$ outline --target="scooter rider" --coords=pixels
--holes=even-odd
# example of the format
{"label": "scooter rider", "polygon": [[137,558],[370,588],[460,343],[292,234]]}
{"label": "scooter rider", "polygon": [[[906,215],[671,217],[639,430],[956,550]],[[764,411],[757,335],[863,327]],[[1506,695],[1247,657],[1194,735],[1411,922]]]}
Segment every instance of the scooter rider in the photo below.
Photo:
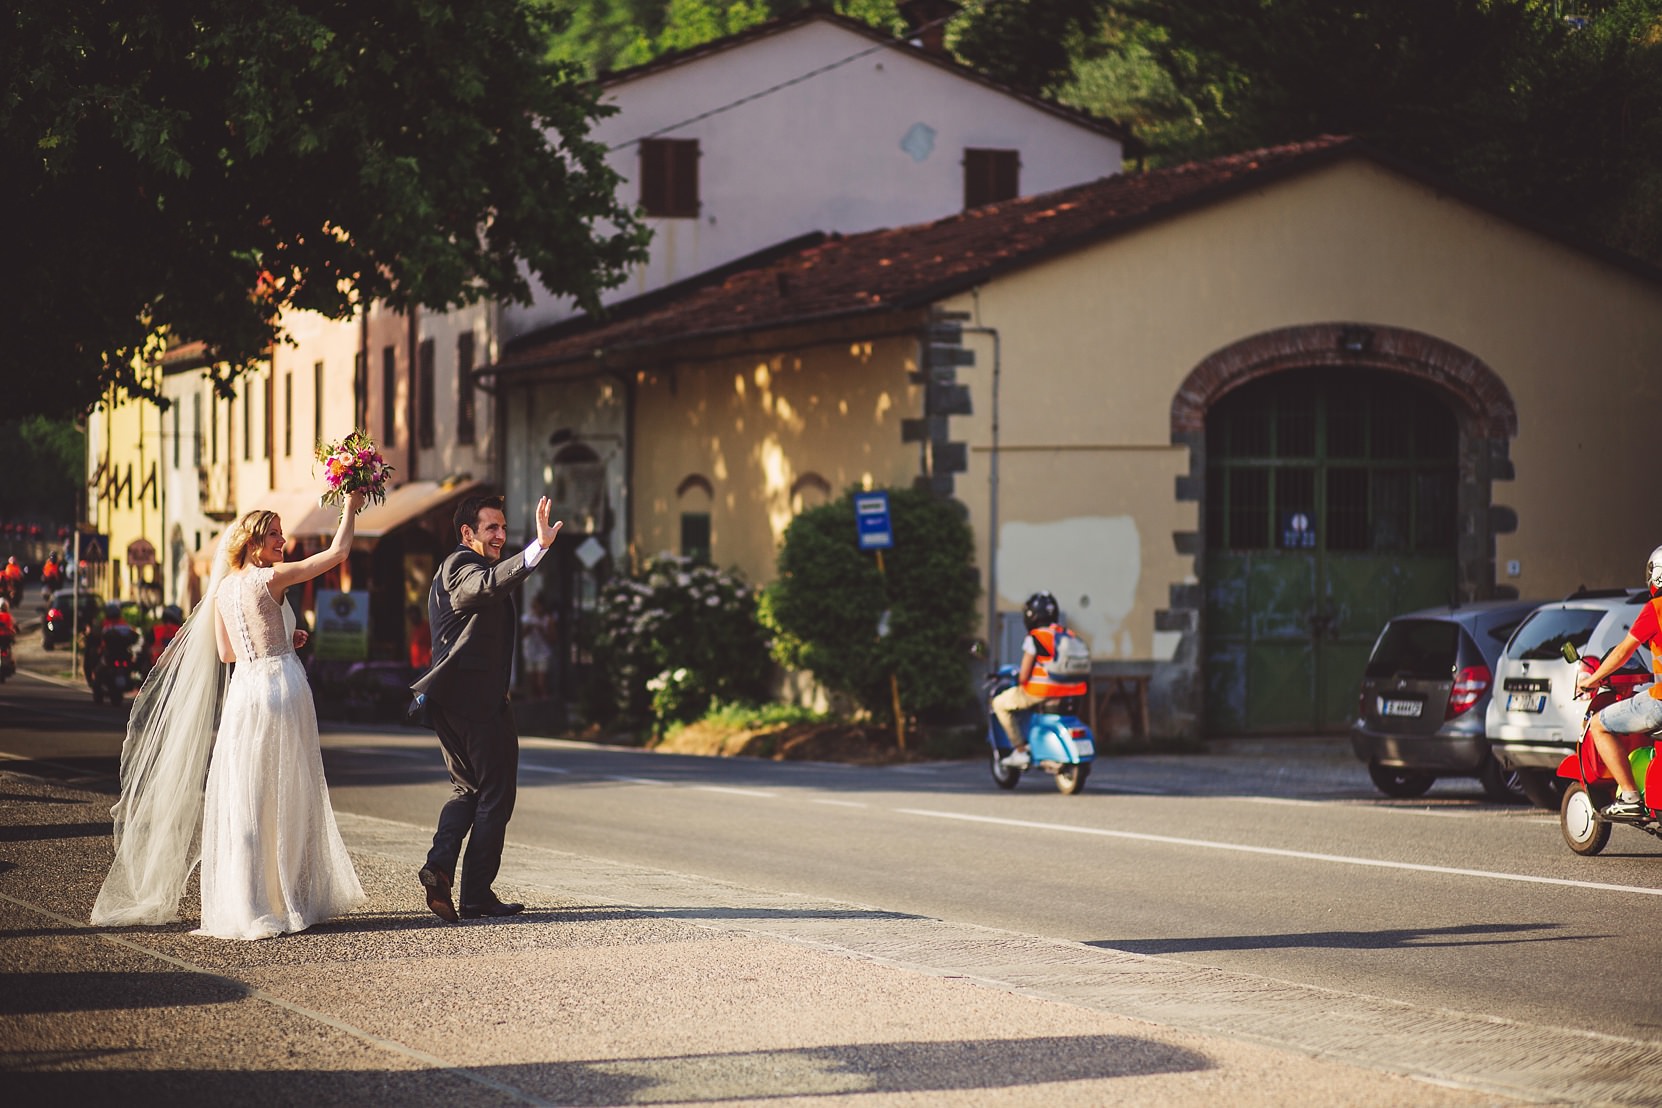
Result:
{"label": "scooter rider", "polygon": [[1082,695],[1087,691],[1087,682],[1055,678],[1047,672],[1046,663],[1055,657],[1058,634],[1068,633],[1060,621],[1059,605],[1050,592],[1039,592],[1030,596],[1024,604],[1023,615],[1028,634],[1024,640],[1017,683],[993,698],[992,708],[1013,747],[1013,751],[1002,760],[1005,765],[1017,769],[1029,767],[1031,761],[1026,742],[1025,728],[1018,728],[1014,714],[1030,710],[1044,700]]}
{"label": "scooter rider", "polygon": [[1577,680],[1578,692],[1590,693],[1610,674],[1619,669],[1642,643],[1648,644],[1657,681],[1647,688],[1649,695],[1638,694],[1605,707],[1590,721],[1589,730],[1600,758],[1618,784],[1618,799],[1601,811],[1607,817],[1632,817],[1644,814],[1641,796],[1629,760],[1616,735],[1646,733],[1662,728],[1662,545],[1652,551],[1646,566],[1646,581],[1652,595],[1621,642],[1606,654],[1597,669]]}

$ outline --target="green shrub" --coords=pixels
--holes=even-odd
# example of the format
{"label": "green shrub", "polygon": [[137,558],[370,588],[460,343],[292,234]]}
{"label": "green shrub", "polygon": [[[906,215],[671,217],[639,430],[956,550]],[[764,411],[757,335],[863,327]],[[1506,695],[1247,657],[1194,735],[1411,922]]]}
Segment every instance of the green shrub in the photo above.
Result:
{"label": "green shrub", "polygon": [[596,656],[613,687],[617,711],[629,720],[653,719],[659,726],[698,719],[717,700],[757,700],[766,694],[769,669],[766,639],[756,619],[754,590],[735,572],[718,570],[682,557],[664,555],[648,563],[637,577],[616,577],[603,588],[595,639]]}
{"label": "green shrub", "polygon": [[[774,658],[787,667],[807,669],[826,687],[851,695],[877,718],[892,719],[889,675],[897,675],[903,712],[927,717],[947,714],[963,707],[971,697],[964,644],[974,626],[979,588],[973,570],[973,538],[961,505],[910,489],[889,491],[894,546],[883,553],[885,571],[879,574],[874,554],[858,549],[852,489],[836,502],[800,514],[788,527],[778,559],[778,580],[765,591],[758,613],[772,635]],[[887,635],[878,635],[883,612],[888,612]]]}

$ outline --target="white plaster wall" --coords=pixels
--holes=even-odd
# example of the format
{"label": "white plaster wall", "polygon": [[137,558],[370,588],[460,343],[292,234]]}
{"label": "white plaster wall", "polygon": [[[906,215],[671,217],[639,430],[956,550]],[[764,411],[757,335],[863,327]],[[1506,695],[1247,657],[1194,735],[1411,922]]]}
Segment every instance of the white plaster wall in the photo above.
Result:
{"label": "white plaster wall", "polygon": [[[815,231],[851,233],[933,220],[963,210],[963,149],[979,147],[1020,150],[1020,192],[1041,193],[1121,171],[1120,141],[911,55],[907,47],[883,48],[804,81],[695,122],[685,122],[874,47],[875,41],[827,21],[811,21],[792,29],[619,84],[606,97],[620,111],[597,126],[595,138],[613,149],[609,162],[624,179],[619,194],[629,205],[639,202],[637,139],[646,136],[699,140],[701,212],[697,218],[652,220],[651,259],[606,298],[611,303],[686,278],[800,234]],[[570,303],[542,295],[528,308],[505,308],[505,339],[571,315]]]}

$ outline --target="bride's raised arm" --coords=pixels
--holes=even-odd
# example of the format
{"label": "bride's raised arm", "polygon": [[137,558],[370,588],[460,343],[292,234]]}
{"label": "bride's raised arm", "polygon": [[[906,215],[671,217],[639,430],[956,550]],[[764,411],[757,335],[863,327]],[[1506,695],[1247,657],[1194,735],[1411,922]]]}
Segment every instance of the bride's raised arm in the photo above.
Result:
{"label": "bride's raised arm", "polygon": [[351,493],[343,507],[342,517],[330,545],[318,553],[294,562],[282,561],[275,568],[269,587],[274,597],[279,597],[288,586],[304,582],[320,575],[344,561],[350,552],[355,528],[355,519],[365,500],[365,492],[359,490]]}

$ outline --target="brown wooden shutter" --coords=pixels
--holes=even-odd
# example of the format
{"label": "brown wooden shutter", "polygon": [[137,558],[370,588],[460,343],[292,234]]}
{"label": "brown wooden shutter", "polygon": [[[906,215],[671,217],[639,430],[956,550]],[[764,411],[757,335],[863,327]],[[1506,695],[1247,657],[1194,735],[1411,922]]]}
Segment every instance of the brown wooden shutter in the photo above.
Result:
{"label": "brown wooden shutter", "polygon": [[984,205],[1014,198],[1019,195],[1019,152],[1014,150],[966,148],[964,154],[964,206],[966,210]]}
{"label": "brown wooden shutter", "polygon": [[699,197],[698,164],[700,155],[698,140],[660,139],[645,139],[640,143],[640,202],[645,215],[678,218],[693,218],[699,214]]}

